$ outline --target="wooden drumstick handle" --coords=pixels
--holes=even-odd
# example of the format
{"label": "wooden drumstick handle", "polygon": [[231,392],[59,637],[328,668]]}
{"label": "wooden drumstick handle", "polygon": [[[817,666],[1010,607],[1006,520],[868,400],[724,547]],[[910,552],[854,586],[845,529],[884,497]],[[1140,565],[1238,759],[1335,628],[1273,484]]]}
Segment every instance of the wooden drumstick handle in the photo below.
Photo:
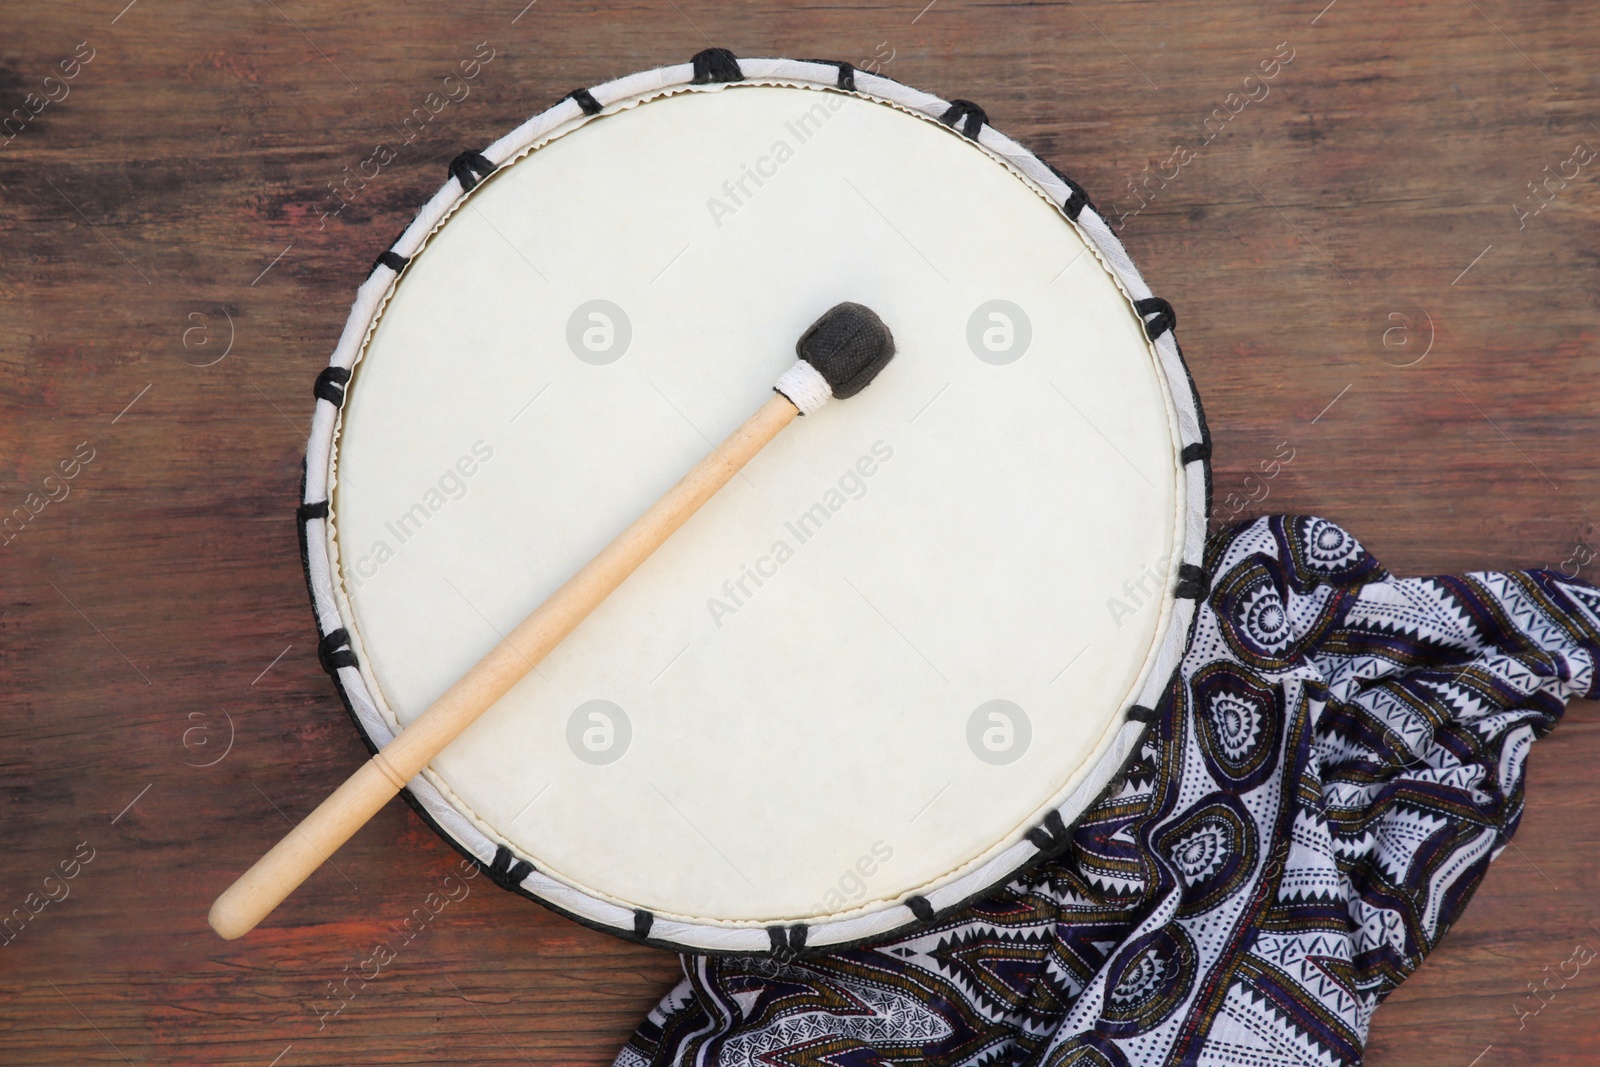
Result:
{"label": "wooden drumstick handle", "polygon": [[223,938],[234,939],[248,933],[391,799],[438,754],[551,651],[754,456],[800,413],[794,402],[778,393],[595,557],[546,600],[413,722],[379,751],[215,901],[208,922]]}
{"label": "wooden drumstick handle", "polygon": [[799,360],[774,386],[776,394],[674,487],[553,594],[411,724],[387,744],[215,901],[208,916],[211,925],[223,938],[234,939],[250,931],[475,720],[533,668],[797,415],[814,411],[831,399],[851,397],[868,385],[894,355],[893,337],[875,313],[859,304],[840,303],[819,318],[796,343]]}

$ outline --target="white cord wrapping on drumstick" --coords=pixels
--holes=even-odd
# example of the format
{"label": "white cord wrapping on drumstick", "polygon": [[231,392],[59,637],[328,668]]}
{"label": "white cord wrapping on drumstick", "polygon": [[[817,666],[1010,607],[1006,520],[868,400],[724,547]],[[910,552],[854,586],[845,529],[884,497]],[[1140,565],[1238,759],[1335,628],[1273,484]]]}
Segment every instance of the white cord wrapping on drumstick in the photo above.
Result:
{"label": "white cord wrapping on drumstick", "polygon": [[498,643],[469,671],[378,752],[215,901],[208,920],[223,938],[237,938],[252,929],[483,713],[537,665],[797,415],[861,391],[895,354],[892,335],[875,313],[859,304],[843,303],[828,311],[808,329],[795,346],[801,361],[784,377],[803,400],[782,393],[769,398],[746,422]]}
{"label": "white cord wrapping on drumstick", "polygon": [[811,415],[834,397],[826,378],[805,360],[798,360],[791,369],[783,374],[774,385],[774,391],[789,399],[802,415]]}

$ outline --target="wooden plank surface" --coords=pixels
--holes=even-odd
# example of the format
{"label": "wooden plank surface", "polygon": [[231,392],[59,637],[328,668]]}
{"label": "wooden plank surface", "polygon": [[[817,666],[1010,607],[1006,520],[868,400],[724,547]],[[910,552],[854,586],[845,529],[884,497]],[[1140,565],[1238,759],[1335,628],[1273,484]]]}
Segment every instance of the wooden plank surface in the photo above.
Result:
{"label": "wooden plank surface", "polygon": [[[292,521],[310,394],[367,266],[435,188],[458,150],[486,143],[574,87],[685,58],[712,41],[745,55],[835,56],[986,107],[993,122],[1077,178],[1112,218],[1155,289],[1170,300],[1217,439],[1218,515],[1310,510],[1343,522],[1399,574],[1563,563],[1598,540],[1597,173],[1575,146],[1600,149],[1594,100],[1600,8],[1560,2],[1071,3],[802,4],[553,0],[419,4],[126,0],[65,5],[16,0],[0,40],[0,109],[17,116],[0,148],[0,508],[54,498],[0,546],[0,911],[56,894],[0,953],[0,1061],[18,1064],[605,1063],[677,972],[676,958],[590,932],[478,880],[450,881],[456,855],[396,803],[251,939],[223,944],[203,922],[213,895],[355,766],[364,753],[317,662]],[[1532,754],[1526,820],[1445,945],[1375,1018],[1372,1065],[1588,1064],[1600,1060],[1600,962],[1560,979],[1577,945],[1600,950],[1600,718],[1584,704]],[[401,123],[463,61],[479,58],[470,89],[406,138]],[[370,980],[372,948],[434,893],[455,895]],[[1266,88],[1244,79],[1283,45],[1293,56]],[[1285,441],[1295,456],[1274,479],[1245,481]]]}

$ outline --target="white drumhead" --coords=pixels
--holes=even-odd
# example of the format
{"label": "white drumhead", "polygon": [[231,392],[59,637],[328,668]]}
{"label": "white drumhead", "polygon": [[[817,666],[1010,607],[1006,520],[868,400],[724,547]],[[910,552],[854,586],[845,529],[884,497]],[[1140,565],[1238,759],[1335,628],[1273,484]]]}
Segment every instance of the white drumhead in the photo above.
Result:
{"label": "white drumhead", "polygon": [[990,887],[1039,851],[1024,835],[1054,810],[1069,822],[1115,774],[1141,730],[1127,708],[1154,701],[1181,653],[1193,604],[1173,596],[1182,563],[1199,563],[1205,468],[1180,456],[1203,432],[1170,332],[1153,346],[1131,301],[1150,295],[1092,209],[1075,226],[1061,210],[1061,183],[988,127],[978,142],[932,120],[942,102],[861,74],[854,93],[834,91],[832,66],[744,60],[745,83],[688,86],[685,66],[592,90],[607,112],[591,118],[570,100],[484,153],[501,167],[465,197],[454,178],[396,248],[411,260],[399,279],[385,266],[369,281],[335,365],[356,363],[342,410],[322,403],[308,463],[307,502],[329,499],[330,518],[308,524],[311,576],[324,632],[343,627],[357,664],[337,671],[360,722],[376,744],[403,728],[531,610],[767,399],[807,324],[842,299],[871,306],[896,335],[898,355],[866,391],[795,422],[540,665],[418,777],[412,790],[436,825],[482,860],[512,867],[521,888],[585,920],[693,948],[764,950],[770,926],[804,924],[813,947],[883,933]]}

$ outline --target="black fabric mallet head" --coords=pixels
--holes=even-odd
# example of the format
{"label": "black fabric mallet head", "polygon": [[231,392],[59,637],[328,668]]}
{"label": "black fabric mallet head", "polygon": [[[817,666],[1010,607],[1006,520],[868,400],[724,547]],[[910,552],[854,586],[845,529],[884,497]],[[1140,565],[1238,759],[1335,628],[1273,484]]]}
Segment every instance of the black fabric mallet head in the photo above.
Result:
{"label": "black fabric mallet head", "polygon": [[851,397],[862,391],[882,370],[896,353],[891,331],[871,309],[853,302],[842,302],[826,312],[807,329],[795,346],[799,361],[779,379],[774,389],[790,400],[803,415],[814,412],[830,399]]}

